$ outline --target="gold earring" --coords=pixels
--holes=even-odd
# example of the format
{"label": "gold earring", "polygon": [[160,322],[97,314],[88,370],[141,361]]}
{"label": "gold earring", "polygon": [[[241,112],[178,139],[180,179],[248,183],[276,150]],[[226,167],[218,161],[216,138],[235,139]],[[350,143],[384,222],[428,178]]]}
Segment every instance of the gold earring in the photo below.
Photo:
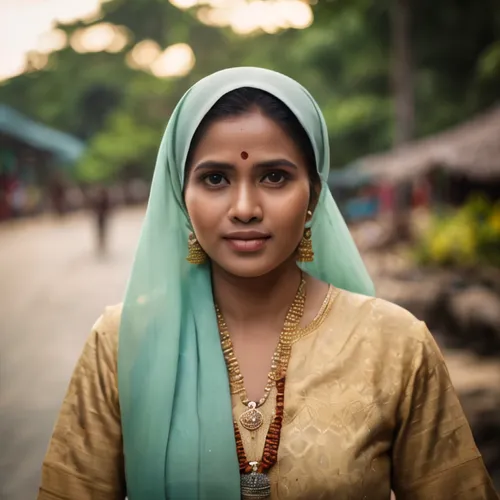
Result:
{"label": "gold earring", "polygon": [[194,233],[190,233],[188,241],[188,255],[186,259],[190,264],[198,265],[206,263],[208,259],[207,255],[199,243]]}
{"label": "gold earring", "polygon": [[312,245],[312,232],[310,228],[306,227],[304,230],[304,233],[298,248],[298,255],[297,262],[312,262],[314,258],[314,253]]}

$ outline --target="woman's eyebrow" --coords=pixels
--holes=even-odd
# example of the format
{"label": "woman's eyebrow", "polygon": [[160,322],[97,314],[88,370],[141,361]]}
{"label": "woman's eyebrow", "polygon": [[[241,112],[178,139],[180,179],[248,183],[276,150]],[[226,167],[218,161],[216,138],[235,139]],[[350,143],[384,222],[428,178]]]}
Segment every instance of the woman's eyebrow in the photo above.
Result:
{"label": "woman's eyebrow", "polygon": [[257,167],[264,168],[273,168],[281,166],[281,167],[285,166],[297,169],[297,165],[290,161],[286,159],[280,158],[282,159],[274,159],[255,163],[256,168]]}
{"label": "woman's eyebrow", "polygon": [[228,170],[236,168],[233,164],[225,162],[215,161],[209,160],[200,163],[196,165],[193,169],[193,171],[195,171],[205,169],[209,169]]}
{"label": "woman's eyebrow", "polygon": [[[213,160],[208,160],[200,163],[196,165],[193,169],[193,171],[204,170],[210,169],[211,170],[232,170],[236,168],[234,164],[226,162],[217,161]],[[253,166],[256,168],[265,168],[288,167],[298,169],[297,165],[292,162],[288,160],[283,158],[273,159],[260,162],[256,162]]]}

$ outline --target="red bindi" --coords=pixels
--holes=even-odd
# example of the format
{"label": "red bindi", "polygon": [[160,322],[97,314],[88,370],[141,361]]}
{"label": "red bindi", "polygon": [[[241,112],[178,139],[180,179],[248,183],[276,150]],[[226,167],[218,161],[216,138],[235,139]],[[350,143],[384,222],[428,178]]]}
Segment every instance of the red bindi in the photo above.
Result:
{"label": "red bindi", "polygon": [[248,159],[249,155],[246,151],[242,151],[244,152],[241,152],[241,158],[245,160]]}

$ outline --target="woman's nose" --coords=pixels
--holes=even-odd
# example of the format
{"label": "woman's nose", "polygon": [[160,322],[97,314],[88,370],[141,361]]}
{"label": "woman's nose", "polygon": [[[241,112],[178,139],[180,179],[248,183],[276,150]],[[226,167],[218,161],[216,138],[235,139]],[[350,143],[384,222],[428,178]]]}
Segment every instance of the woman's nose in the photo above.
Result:
{"label": "woman's nose", "polygon": [[248,223],[254,221],[258,221],[262,220],[263,212],[260,198],[257,187],[244,184],[239,185],[241,186],[235,187],[232,201],[229,213],[229,217],[234,221],[238,221],[244,223]]}

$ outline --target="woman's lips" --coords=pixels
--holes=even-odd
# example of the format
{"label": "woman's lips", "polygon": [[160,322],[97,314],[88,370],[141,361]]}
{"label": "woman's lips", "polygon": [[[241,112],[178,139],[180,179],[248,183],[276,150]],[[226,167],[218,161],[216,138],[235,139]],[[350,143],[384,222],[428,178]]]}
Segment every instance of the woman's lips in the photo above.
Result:
{"label": "woman's lips", "polygon": [[255,252],[262,249],[266,244],[269,238],[259,238],[257,239],[244,240],[240,239],[226,239],[227,242],[232,249],[238,252]]}
{"label": "woman's lips", "polygon": [[254,252],[261,250],[267,243],[270,237],[262,237],[249,239],[233,238],[227,238],[226,236],[225,240],[228,244],[234,251],[247,253]]}

